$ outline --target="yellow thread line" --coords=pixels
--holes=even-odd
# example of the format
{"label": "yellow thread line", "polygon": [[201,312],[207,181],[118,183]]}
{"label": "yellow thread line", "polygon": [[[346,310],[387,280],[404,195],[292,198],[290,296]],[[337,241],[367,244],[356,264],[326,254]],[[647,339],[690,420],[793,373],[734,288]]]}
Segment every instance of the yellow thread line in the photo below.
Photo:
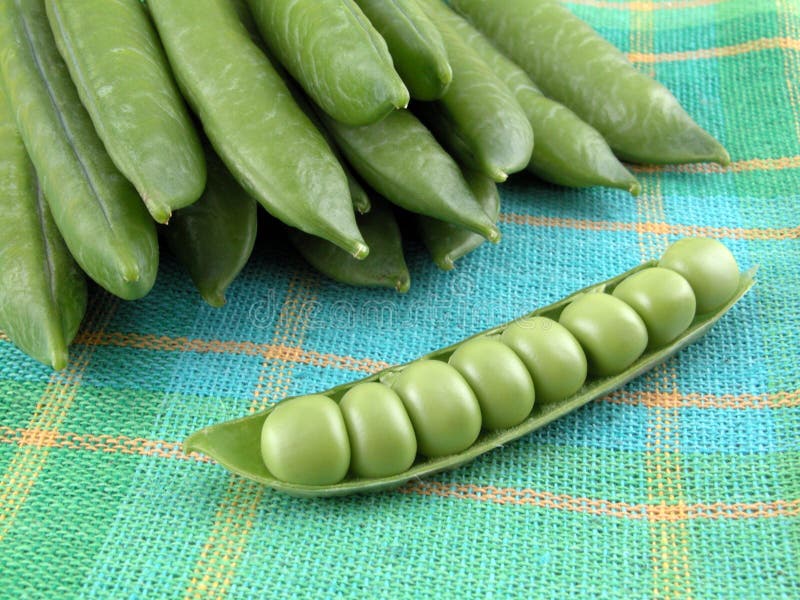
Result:
{"label": "yellow thread line", "polygon": [[565,3],[569,5],[584,6],[601,9],[648,12],[660,10],[674,10],[706,7],[718,4],[722,0],[683,0],[661,1],[634,0],[628,1],[590,0],[565,0]]}
{"label": "yellow thread line", "polygon": [[756,158],[738,161],[732,163],[726,167],[713,163],[697,163],[677,165],[628,165],[632,171],[644,173],[667,172],[698,173],[706,174],[731,172],[736,173],[755,171],[775,171],[800,168],[800,155],[788,157],[770,158]]}
{"label": "yellow thread line", "polygon": [[[744,503],[700,503],[688,505],[657,505],[616,502],[525,489],[463,484],[448,484],[432,481],[423,481],[405,485],[397,491],[407,494],[431,495],[505,504],[527,505],[607,516],[658,521],[676,521],[681,519],[762,518],[800,515],[800,500]],[[0,426],[0,443],[24,445],[36,445],[80,451],[100,452],[106,454],[133,454],[173,460],[188,460],[204,463],[214,463],[213,459],[197,453],[184,454],[178,442],[119,436],[88,434],[69,432],[39,432]]]}
{"label": "yellow thread line", "polygon": [[716,395],[692,393],[684,394],[669,394],[658,392],[647,392],[643,391],[631,392],[623,390],[618,390],[604,397],[601,401],[615,404],[640,405],[650,408],[656,407],[665,408],[687,408],[743,410],[793,408],[800,406],[800,391],[756,395],[752,394],[735,395],[731,394]]}
{"label": "yellow thread line", "polygon": [[800,226],[783,228],[753,228],[719,227],[662,223],[598,221],[583,219],[561,218],[524,215],[512,213],[502,213],[498,219],[504,223],[542,227],[552,227],[597,231],[620,231],[666,235],[695,236],[749,240],[777,240],[796,239],[800,238]]}
{"label": "yellow thread line", "polygon": [[775,37],[773,38],[761,38],[727,46],[699,49],[695,50],[655,53],[631,52],[627,53],[628,58],[632,63],[647,64],[683,61],[729,57],[759,51],[778,49],[791,50],[800,50],[800,40],[786,37]]}
{"label": "yellow thread line", "polygon": [[610,517],[658,522],[675,522],[698,519],[736,519],[790,517],[800,516],[800,499],[785,501],[742,503],[700,503],[679,505],[665,504],[637,504],[574,496],[527,489],[480,486],[469,484],[448,484],[432,481],[410,483],[399,489],[400,493],[442,497],[521,506],[530,506]]}

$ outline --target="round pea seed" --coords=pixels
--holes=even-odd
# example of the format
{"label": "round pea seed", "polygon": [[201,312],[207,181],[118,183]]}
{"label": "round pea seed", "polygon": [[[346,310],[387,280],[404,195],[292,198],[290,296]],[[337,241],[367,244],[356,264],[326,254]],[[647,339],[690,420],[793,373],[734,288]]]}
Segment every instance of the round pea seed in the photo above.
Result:
{"label": "round pea seed", "polygon": [[633,308],[645,323],[648,335],[648,347],[653,348],[661,347],[671,342],[690,326],[695,314],[696,300],[691,287],[684,277],[674,271],[657,267],[642,270],[625,279],[614,290],[612,295],[620,299]]}
{"label": "round pea seed", "polygon": [[311,395],[294,398],[278,404],[264,422],[261,435],[261,453],[265,465],[272,475],[285,482],[308,485],[329,485],[341,481],[347,473],[350,462],[350,448],[345,423],[338,405],[328,397],[321,395]]}
{"label": "round pea seed", "polygon": [[588,293],[581,296],[565,307],[558,321],[571,332],[580,343],[586,353],[590,373],[601,376],[608,376],[618,374],[633,363],[644,351],[648,342],[648,338],[646,326],[636,311],[620,299],[605,293]]}
{"label": "round pea seed", "polygon": [[511,349],[496,339],[481,337],[465,342],[451,355],[449,362],[464,378],[473,390],[479,403],[484,427],[489,430],[509,428],[522,422],[530,413],[535,400],[534,384],[524,363]]}
{"label": "round pea seed", "polygon": [[509,347],[521,358],[532,377],[537,402],[552,402],[564,399],[574,394],[583,386],[587,372],[587,363],[585,354],[579,343],[569,331],[554,320],[544,317],[538,316],[515,321],[508,326],[501,336],[500,341]]}
{"label": "round pea seed", "polygon": [[420,451],[424,456],[437,457],[457,453],[471,446],[478,437],[481,427],[481,412],[477,399],[467,383],[456,369],[444,362],[433,360],[421,360],[411,364],[399,373],[392,386],[402,400],[413,425]]}
{"label": "round pea seed", "polygon": [[696,309],[698,314],[708,313],[720,307],[733,297],[739,284],[739,269],[735,259],[727,247],[717,240],[708,238],[684,238],[672,244],[665,252],[659,262],[658,266],[675,271],[684,277],[692,287],[696,298]]}
{"label": "round pea seed", "polygon": [[339,404],[348,432],[351,450],[351,471],[359,477],[385,477],[406,471],[413,464],[417,451],[417,443],[412,424],[401,400],[391,388],[375,382],[357,384],[345,393]]}

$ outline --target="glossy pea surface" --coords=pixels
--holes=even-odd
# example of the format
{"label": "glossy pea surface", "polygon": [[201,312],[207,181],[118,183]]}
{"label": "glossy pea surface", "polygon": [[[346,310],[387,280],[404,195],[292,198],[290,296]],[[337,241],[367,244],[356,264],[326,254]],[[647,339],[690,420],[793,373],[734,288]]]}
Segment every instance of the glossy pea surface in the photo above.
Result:
{"label": "glossy pea surface", "polygon": [[356,385],[344,394],[339,405],[345,421],[351,448],[351,471],[358,477],[383,477],[400,473],[410,468],[414,461],[417,451],[417,443],[412,424],[400,397],[389,387],[377,382],[369,382]]}
{"label": "glossy pea surface", "polygon": [[479,435],[481,427],[481,410],[475,395],[465,380],[456,369],[444,362],[435,360],[421,360],[411,364],[398,374],[392,385],[402,401],[414,427],[420,452],[427,457],[443,456],[460,452],[473,444]]}
{"label": "glossy pea surface", "polygon": [[484,428],[490,430],[509,428],[522,422],[529,414],[533,407],[535,398],[534,385],[531,376],[522,360],[508,347],[495,338],[483,337],[470,340],[459,346],[448,361],[465,379],[475,394],[480,406]]}
{"label": "glossy pea surface", "polygon": [[345,423],[338,405],[328,397],[319,394],[299,397],[278,405],[264,422],[261,434],[261,452],[265,467],[277,478],[285,482],[309,485],[329,485],[341,481],[347,473],[350,462],[350,447]]}
{"label": "glossy pea surface", "polygon": [[608,376],[618,374],[633,363],[644,351],[648,343],[647,329],[641,318],[634,309],[618,298],[604,293],[587,293],[569,304],[560,315],[559,322],[571,332],[579,342],[586,353],[590,373],[600,376]]}
{"label": "glossy pea surface", "polygon": [[536,316],[515,321],[506,328],[500,339],[520,357],[530,372],[534,385],[537,402],[553,402],[565,399],[578,391],[585,383],[587,372],[587,361],[583,350],[577,340],[568,330],[552,319],[546,317]]}
{"label": "glossy pea surface", "polygon": [[695,315],[696,301],[691,287],[684,277],[674,271],[658,267],[654,267],[640,271],[621,282],[614,290],[612,295],[620,299],[633,308],[645,323],[648,335],[648,347],[656,348],[666,345],[678,337],[691,323]]}
{"label": "glossy pea surface", "polygon": [[739,272],[737,262],[727,247],[717,240],[709,238],[684,238],[672,244],[665,252],[659,262],[659,266],[677,272],[689,282],[695,294],[698,314],[710,312],[725,304],[734,294],[738,286]]}

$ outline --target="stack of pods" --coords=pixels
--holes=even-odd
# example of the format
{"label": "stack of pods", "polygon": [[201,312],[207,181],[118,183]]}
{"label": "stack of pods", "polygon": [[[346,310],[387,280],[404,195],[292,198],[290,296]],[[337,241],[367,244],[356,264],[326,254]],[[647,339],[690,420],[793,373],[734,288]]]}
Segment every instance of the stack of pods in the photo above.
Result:
{"label": "stack of pods", "polygon": [[217,307],[225,302],[225,291],[249,258],[255,242],[258,204],[286,227],[289,240],[313,267],[343,283],[408,290],[410,284],[397,217],[399,211],[409,211],[436,264],[445,269],[486,240],[498,242],[499,182],[524,168],[546,180],[564,186],[610,186],[638,194],[641,186],[619,160],[650,163],[730,160],[721,145],[695,123],[663,86],[632,68],[621,53],[554,0],[454,0],[451,7],[437,0],[151,0],[3,0],[0,9],[0,327],[25,353],[61,369],[86,308],[86,276],[121,299],[140,299],[152,288],[158,268],[159,234],[186,267],[204,300]]}

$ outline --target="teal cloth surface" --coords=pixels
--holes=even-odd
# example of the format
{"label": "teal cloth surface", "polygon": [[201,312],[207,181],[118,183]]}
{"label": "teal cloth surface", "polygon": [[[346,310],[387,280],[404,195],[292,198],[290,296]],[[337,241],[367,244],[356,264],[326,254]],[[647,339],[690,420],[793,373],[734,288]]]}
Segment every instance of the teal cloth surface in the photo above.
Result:
{"label": "teal cloth surface", "polygon": [[[174,259],[164,254],[156,289],[143,300],[127,303],[96,290],[66,371],[55,373],[27,358],[0,336],[0,598],[150,598],[355,597],[368,598],[800,598],[800,9],[796,0],[576,1],[569,6],[673,91],[696,120],[725,144],[734,162],[727,168],[705,165],[637,169],[644,191],[637,199],[618,191],[561,189],[518,174],[501,186],[501,244],[483,246],[448,273],[438,271],[417,241],[409,240],[406,252],[413,283],[408,294],[346,287],[315,273],[278,239],[264,236],[221,310],[206,306]],[[293,499],[237,477],[202,456],[181,453],[181,440],[202,426],[243,415],[290,395],[315,392],[417,356],[503,322],[660,255],[671,241],[686,235],[705,235],[723,240],[743,268],[759,265],[756,287],[700,341],[624,388],[459,469],[408,484],[396,491],[337,499]]]}

